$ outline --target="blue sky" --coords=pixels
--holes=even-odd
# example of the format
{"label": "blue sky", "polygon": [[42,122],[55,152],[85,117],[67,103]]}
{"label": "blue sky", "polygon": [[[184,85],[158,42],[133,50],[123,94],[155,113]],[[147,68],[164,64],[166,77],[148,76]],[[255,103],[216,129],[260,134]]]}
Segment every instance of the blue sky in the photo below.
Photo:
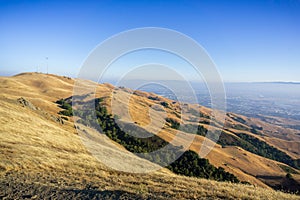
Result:
{"label": "blue sky", "polygon": [[143,0],[135,1],[58,1],[54,0],[48,1],[20,1],[12,0],[4,1],[0,0],[0,75],[10,75],[26,71],[36,71],[38,66],[41,71],[46,72],[46,57],[48,57],[49,72],[62,75],[76,76],[83,62],[90,52],[102,41],[115,34],[130,29],[144,27],[162,27],[176,30],[191,37],[204,47],[216,64],[222,77],[226,81],[300,81],[300,0],[284,0],[248,1],[244,0],[170,1],[147,1]]}

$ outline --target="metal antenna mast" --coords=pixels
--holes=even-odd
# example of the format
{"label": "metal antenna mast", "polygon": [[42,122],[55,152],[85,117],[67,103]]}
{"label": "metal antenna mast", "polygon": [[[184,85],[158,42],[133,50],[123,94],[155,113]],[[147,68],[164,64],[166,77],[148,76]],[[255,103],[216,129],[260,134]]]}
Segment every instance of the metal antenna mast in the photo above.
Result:
{"label": "metal antenna mast", "polygon": [[46,61],[47,73],[48,75],[48,57],[46,57]]}

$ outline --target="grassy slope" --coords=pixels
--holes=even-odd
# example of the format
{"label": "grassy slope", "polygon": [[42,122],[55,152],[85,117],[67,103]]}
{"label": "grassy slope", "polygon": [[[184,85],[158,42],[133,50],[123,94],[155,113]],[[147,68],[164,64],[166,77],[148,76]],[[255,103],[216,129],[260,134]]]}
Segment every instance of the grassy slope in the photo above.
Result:
{"label": "grassy slope", "polygon": [[[271,176],[279,176],[284,177],[287,173],[278,166],[278,162],[261,157],[237,147],[229,147],[221,148],[218,144],[207,157],[211,163],[217,166],[221,166],[230,172],[238,176],[240,180],[249,182],[260,186],[267,187],[261,180],[263,179],[257,179],[256,176],[266,175]],[[139,124],[146,127],[150,121],[149,118],[149,106],[153,104],[153,101],[149,101],[149,93],[141,93],[137,96],[133,95],[130,100],[129,112],[132,118]],[[170,142],[174,139],[178,131],[166,127],[158,134],[164,139]],[[190,148],[195,151],[198,152],[204,139],[202,136],[195,136],[195,139]],[[124,90],[116,90],[112,98],[116,98],[115,102],[125,102],[126,100]],[[171,112],[177,109],[177,103],[171,109],[167,109],[168,117],[179,120],[179,118]],[[177,139],[180,141],[173,141],[174,143],[181,144],[186,143],[188,137],[194,137],[194,135],[185,134],[185,137]],[[235,125],[240,124],[239,122],[227,117],[227,126],[232,127]],[[172,101],[161,97],[158,102],[166,102],[170,105],[172,105]],[[201,106],[201,111],[209,115],[210,110]],[[243,132],[252,135],[252,133],[246,131],[236,130],[231,128],[230,130],[234,132]],[[231,114],[244,119],[247,123],[251,120],[239,115]],[[189,105],[189,109],[197,109],[195,105]],[[155,117],[153,123],[159,123],[154,121],[159,119],[159,117]],[[225,131],[228,135],[233,133]],[[265,141],[263,137],[256,136]],[[127,117],[125,117],[124,121],[128,121]],[[285,139],[283,142],[289,143]],[[276,127],[272,129],[277,131]],[[124,109],[123,115],[126,111]],[[186,116],[191,118],[192,116]]]}
{"label": "grassy slope", "polygon": [[[73,80],[56,76],[39,74],[24,74],[11,78],[1,78],[0,117],[0,132],[1,182],[6,182],[10,180],[15,183],[22,183],[23,178],[26,174],[28,185],[34,181],[36,185],[59,188],[73,188],[82,189],[87,186],[85,184],[92,182],[97,191],[114,191],[118,190],[145,196],[155,194],[162,197],[167,196],[175,198],[197,198],[202,197],[225,198],[249,198],[253,199],[264,198],[284,199],[297,197],[270,190],[265,190],[251,186],[238,185],[177,176],[165,170],[149,174],[140,175],[127,173],[120,173],[108,169],[88,153],[82,144],[71,123],[60,124],[53,119],[59,109],[53,102],[58,99],[71,96]],[[229,162],[232,158],[246,154],[250,164],[257,160],[263,166],[273,165],[272,161],[254,155],[234,147],[222,149],[218,146],[208,156],[213,164],[220,166],[225,162]],[[254,183],[264,186],[260,181],[242,171],[245,157],[237,159],[242,163],[233,162],[226,170],[249,179]],[[42,109],[36,111],[23,107],[15,100],[20,97],[24,97]],[[109,86],[99,86],[99,93],[103,95],[108,94]],[[172,130],[164,130],[165,138],[172,137]],[[200,148],[196,144],[204,139],[199,136],[191,148]],[[132,108],[132,114],[136,113],[139,107]],[[270,168],[265,168],[267,172],[272,172]],[[254,174],[263,167],[254,170]]]}

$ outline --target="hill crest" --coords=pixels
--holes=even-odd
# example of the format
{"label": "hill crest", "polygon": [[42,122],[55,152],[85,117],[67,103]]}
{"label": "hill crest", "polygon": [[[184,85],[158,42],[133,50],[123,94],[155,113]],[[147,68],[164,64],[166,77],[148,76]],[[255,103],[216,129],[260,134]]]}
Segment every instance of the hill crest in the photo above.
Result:
{"label": "hill crest", "polygon": [[[73,143],[78,145],[78,140],[72,125],[72,119],[64,120],[64,125],[54,121],[50,122],[45,116],[42,117],[36,110],[32,109],[23,108],[16,102],[18,98],[23,97],[37,107],[50,116],[54,116],[59,117],[57,113],[61,110],[54,101],[72,96],[72,88],[75,80],[70,78],[53,75],[30,73],[26,73],[17,75],[13,77],[0,77],[1,89],[1,113],[12,121],[18,122],[20,126],[14,125],[6,130],[7,126],[2,128],[6,134],[2,136],[1,143],[4,148],[0,148],[3,154],[9,157],[4,158],[8,163],[4,164],[2,174],[12,170],[30,168],[31,157],[28,155],[27,161],[20,157],[14,158],[9,163],[7,159],[16,154],[7,152],[11,151],[18,152],[22,149],[22,140],[13,140],[12,135],[16,137],[21,136],[20,129],[28,124],[32,124],[29,130],[23,130],[23,140],[30,144],[40,146],[42,152],[45,152],[42,147],[43,141],[48,141],[52,152],[57,148],[67,152],[76,152],[81,154],[85,152],[82,147],[74,149]],[[286,172],[278,164],[285,166],[284,164],[258,156],[243,149],[235,146],[222,148],[222,145],[217,145],[215,149],[208,155],[208,159],[216,166],[222,166],[228,171],[235,174],[241,179],[263,187],[267,187],[260,176],[267,175],[271,176],[277,174],[286,175]],[[170,111],[179,109],[177,104],[173,105],[171,100],[161,97],[157,100],[152,100],[148,97],[156,97],[157,95],[141,92],[137,92],[132,101],[136,106],[131,108],[131,113],[140,125],[147,125],[150,121],[141,113],[148,113],[139,111],[146,105],[152,105],[158,102],[166,102],[173,106],[168,111],[168,117],[175,119],[179,118]],[[235,131],[234,126],[239,125],[245,128],[251,128],[250,123],[258,125],[264,129],[269,130],[271,125],[258,121],[258,119],[251,119],[238,115],[232,113],[227,116],[227,130],[225,129],[226,134],[230,135],[234,135]],[[36,165],[38,171],[45,169],[55,169],[55,166],[63,166],[61,163],[65,162],[63,158],[69,157],[63,153],[61,155],[57,152],[55,156],[58,160],[52,160],[54,165],[46,162],[44,157],[37,153],[41,157],[35,161]],[[112,85],[102,84],[97,89],[97,95],[101,95],[107,97],[107,105],[109,105],[109,93],[114,89]],[[174,137],[176,131],[169,127],[167,127],[158,134],[167,141]],[[270,144],[276,140],[265,134],[261,136],[252,133],[247,130],[238,130],[258,138]],[[198,135],[189,149],[197,151],[204,136]],[[74,170],[83,173],[77,166],[79,164],[88,167],[89,169],[94,168],[98,165],[96,161],[93,161],[93,165],[90,166],[80,162],[76,164]],[[209,109],[204,107],[198,107],[194,105],[190,105],[191,109],[200,109],[205,115],[209,114]],[[166,171],[164,172],[157,172],[171,177],[176,176],[171,173]],[[55,140],[62,137],[66,145]],[[40,130],[43,134],[33,134],[29,133]],[[49,127],[44,130],[33,120],[37,120],[42,127]],[[250,169],[252,164],[259,166],[257,169]],[[7,124],[6,120],[2,117],[2,124]],[[18,144],[18,149],[14,148],[11,144]],[[52,135],[54,140],[50,140],[48,134]],[[250,124],[240,123],[241,119]],[[34,147],[30,147],[33,152],[37,152]],[[35,158],[36,154],[31,154],[32,158]],[[67,172],[63,167],[59,170]],[[82,154],[86,159],[92,159]],[[297,154],[295,154],[293,158],[297,158]],[[207,124],[201,124],[205,127]],[[112,173],[106,170],[106,173]],[[280,128],[276,126],[276,130]]]}

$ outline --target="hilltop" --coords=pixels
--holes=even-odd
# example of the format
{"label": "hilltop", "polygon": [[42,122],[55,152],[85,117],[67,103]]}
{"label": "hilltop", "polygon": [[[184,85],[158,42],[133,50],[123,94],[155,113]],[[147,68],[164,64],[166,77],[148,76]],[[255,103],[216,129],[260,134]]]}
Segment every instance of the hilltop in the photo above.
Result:
{"label": "hilltop", "polygon": [[[140,174],[114,171],[97,160],[83,144],[78,133],[74,127],[73,118],[59,114],[63,109],[56,103],[58,100],[71,98],[73,94],[74,79],[55,75],[35,73],[24,73],[11,77],[0,77],[0,84],[1,91],[0,100],[0,125],[1,139],[0,150],[1,154],[0,173],[1,197],[26,198],[32,197],[39,198],[50,196],[64,198],[86,197],[91,198],[97,196],[108,199],[123,198],[150,198],[161,199],[180,198],[247,199],[296,199],[300,197],[276,191],[270,188],[280,189],[298,189],[300,180],[297,162],[300,158],[300,150],[299,134],[296,130],[256,119],[243,116],[232,113],[227,113],[225,126],[219,142],[207,157],[210,163],[216,167],[222,167],[225,171],[234,175],[241,181],[250,183],[250,185],[222,182],[178,175],[165,168],[158,171],[145,174]],[[167,142],[171,142],[178,130],[174,127],[174,123],[179,121],[180,105],[174,101],[150,93],[135,91],[130,100],[130,115],[135,121],[137,126],[144,127],[150,123],[148,114],[149,108],[155,104],[165,105],[168,120],[161,131],[157,135]],[[112,112],[109,106],[113,97],[117,101],[122,101],[125,93],[131,92],[129,88],[116,88],[108,84],[98,84],[96,92],[97,98],[103,98],[107,111]],[[202,106],[188,104],[187,108],[189,112],[190,124],[198,124],[205,129],[209,127],[208,118],[211,110]],[[204,135],[198,134],[189,149],[198,152],[204,139]],[[193,122],[193,115],[197,112],[201,113],[201,122]],[[93,128],[84,127],[84,131],[94,134]],[[221,128],[216,121],[213,126],[216,130]],[[132,159],[139,163],[140,159],[132,155]],[[183,133],[188,137],[192,134],[187,132]],[[280,155],[290,159],[282,159]],[[288,172],[293,178],[287,177]],[[163,120],[157,116],[158,121]],[[115,94],[111,95],[114,90]]]}

